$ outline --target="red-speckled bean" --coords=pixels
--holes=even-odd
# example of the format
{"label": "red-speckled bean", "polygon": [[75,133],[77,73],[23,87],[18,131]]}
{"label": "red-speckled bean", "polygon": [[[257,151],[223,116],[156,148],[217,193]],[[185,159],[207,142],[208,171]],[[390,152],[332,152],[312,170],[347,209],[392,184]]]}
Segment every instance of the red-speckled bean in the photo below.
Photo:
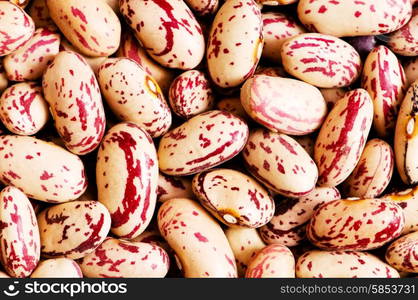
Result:
{"label": "red-speckled bean", "polygon": [[128,31],[123,31],[121,39],[121,43],[117,55],[119,57],[126,57],[132,59],[138,63],[142,68],[145,72],[156,80],[163,91],[167,92],[172,81],[174,77],[174,73],[171,69],[165,68],[152,59],[147,53],[145,49],[139,43],[132,33]]}
{"label": "red-speckled bean", "polygon": [[0,99],[0,119],[9,131],[19,135],[31,135],[36,133],[44,127],[49,118],[49,113],[48,106],[42,94],[42,88],[34,82],[24,82],[13,85],[4,91]]}
{"label": "red-speckled bean", "polygon": [[198,204],[195,201],[184,198],[171,199],[163,203],[158,212],[158,224],[160,232],[176,253],[176,260],[185,277],[237,277],[237,269],[233,253],[225,235],[218,223]]}
{"label": "red-speckled bean", "polygon": [[257,3],[268,6],[286,5],[298,2],[300,0],[256,0]]}
{"label": "red-speckled bean", "polygon": [[170,264],[168,254],[161,247],[147,243],[127,241],[111,238],[107,238],[96,250],[83,258],[80,263],[83,274],[87,277],[98,278],[117,277],[126,278],[130,277],[139,278],[163,278],[167,274]]}
{"label": "red-speckled bean", "polygon": [[315,162],[318,164],[319,176],[318,184],[325,186],[336,186],[341,183],[349,176],[356,166],[359,160],[372,124],[373,114],[373,104],[368,93],[362,89],[357,89],[347,93],[344,97],[336,103],[334,107],[328,115],[322,126],[316,141],[314,154]]}
{"label": "red-speckled bean", "polygon": [[214,99],[212,88],[207,76],[203,72],[195,70],[191,70],[183,73],[174,79],[169,90],[169,101],[174,113],[182,118],[188,119],[198,114],[209,110],[213,107]]}
{"label": "red-speckled bean", "polygon": [[306,237],[306,226],[316,210],[322,205],[328,202],[341,198],[339,191],[335,188],[319,187],[316,188],[306,196],[296,199],[284,199],[277,202],[274,216],[267,225],[261,227],[259,231],[262,238],[267,244],[272,244],[277,243],[291,247],[299,245]]}
{"label": "red-speckled bean", "polygon": [[260,250],[266,246],[262,239],[260,237],[256,229],[251,228],[237,227],[232,227],[225,230],[225,234],[227,238],[232,250],[235,257],[236,262],[239,276],[244,277],[249,262]]}
{"label": "red-speckled bean", "polygon": [[16,81],[36,80],[40,78],[49,64],[51,63],[59,51],[60,39],[60,35],[46,28],[38,28],[35,32],[31,39],[23,46],[16,51],[10,54],[5,57],[3,63],[9,80]]}
{"label": "red-speckled bean", "polygon": [[402,66],[395,55],[389,49],[384,46],[378,46],[370,52],[365,62],[362,79],[362,87],[367,90],[373,101],[374,107],[374,120],[373,124],[376,131],[380,136],[385,137],[391,135],[395,129],[396,119],[399,107],[403,99],[407,87],[406,84],[405,74]]}
{"label": "red-speckled bean", "polygon": [[400,235],[405,225],[405,218],[403,213],[401,207],[394,203],[382,201],[377,199],[366,199],[362,200],[335,200],[327,203],[322,206],[316,211],[306,229],[307,236],[314,245],[320,248],[328,250],[349,250],[358,251],[375,249],[394,239]]}
{"label": "red-speckled bean", "polygon": [[162,92],[157,82],[149,75],[133,60],[126,58],[109,58],[103,62],[98,71],[98,81],[103,95],[111,109],[117,117],[123,121],[133,122],[148,132],[153,138],[158,137],[167,132],[171,124],[172,119],[170,110],[165,100]]}
{"label": "red-speckled bean", "polygon": [[243,153],[244,160],[250,173],[266,186],[276,192],[289,197],[300,197],[305,195],[312,191],[315,186],[318,176],[318,171],[316,165],[300,144],[290,137],[283,134],[271,132],[261,129],[257,129],[251,133]]}
{"label": "red-speckled bean", "polygon": [[394,141],[394,148],[397,170],[403,182],[410,185],[415,185],[418,181],[418,161],[416,158],[416,154],[418,150],[418,99],[416,95],[418,94],[418,81],[415,81],[409,88],[401,105],[398,115],[395,132]]}
{"label": "red-speckled bean", "polygon": [[305,31],[307,30],[291,17],[287,15],[280,12],[267,12],[262,14],[263,26],[264,45],[263,49],[262,56],[276,63],[281,61],[281,56],[280,54],[281,48],[285,41],[291,37],[307,32]]}
{"label": "red-speckled bean", "polygon": [[0,261],[9,275],[16,277],[28,277],[36,267],[40,258],[40,240],[38,226],[34,210],[28,198],[17,188],[9,186],[0,191]]}
{"label": "red-speckled bean", "polygon": [[192,183],[193,192],[201,203],[212,215],[225,224],[229,226],[242,226],[254,228],[258,228],[269,222],[273,215],[275,206],[273,201],[267,191],[256,181],[250,177],[238,171],[227,169],[213,169],[208,171],[202,172],[195,176]]}
{"label": "red-speckled bean", "polygon": [[273,244],[266,247],[260,250],[256,256],[251,260],[248,266],[245,277],[248,278],[295,278],[295,259],[291,251],[285,246],[278,244]]}
{"label": "red-speckled bean", "polygon": [[346,196],[352,197],[369,198],[376,198],[383,192],[389,183],[392,177],[394,164],[394,156],[393,151],[390,145],[384,141],[379,139],[374,139],[367,142],[359,161],[356,167],[344,183],[345,187]]}
{"label": "red-speckled bean", "polygon": [[2,162],[0,165],[0,179],[2,183],[12,185],[22,190],[28,197],[47,202],[64,202],[76,199],[82,195],[87,187],[87,183],[83,164],[77,156],[54,144],[43,141],[32,137],[11,135],[4,135],[0,137],[0,155]]}
{"label": "red-speckled bean", "polygon": [[300,0],[298,7],[298,15],[300,20],[306,27],[312,31],[338,36],[358,36],[383,34],[391,32],[401,27],[407,23],[411,16],[412,6],[409,0],[386,0],[338,1],[319,0],[315,1],[307,0]]}
{"label": "red-speckled bean", "polygon": [[158,201],[163,202],[173,198],[193,198],[194,195],[192,191],[192,182],[190,178],[169,176],[162,173],[159,173],[158,181],[157,196]]}
{"label": "red-speckled bean", "polygon": [[395,203],[399,205],[403,210],[405,218],[405,226],[401,234],[406,234],[411,232],[418,231],[418,186],[413,187],[415,188],[410,188],[402,191],[389,194],[382,196],[381,199]]}
{"label": "red-speckled bean", "polygon": [[110,212],[112,219],[112,232],[119,237],[130,238],[137,236],[145,230],[152,218],[156,204],[158,173],[158,164],[156,152],[154,144],[151,138],[143,129],[132,123],[121,123],[111,128],[107,133],[99,149],[96,168],[96,179],[98,190],[98,200],[104,204]]}
{"label": "red-speckled bean", "polygon": [[56,258],[54,259],[50,259],[44,260],[39,263],[34,271],[30,277],[33,278],[82,278],[83,276],[80,268],[77,263],[73,260],[68,258]]}
{"label": "red-speckled bean", "polygon": [[281,50],[282,62],[286,71],[297,78],[313,85],[324,88],[343,87],[351,85],[359,76],[361,71],[361,60],[359,54],[351,45],[344,41],[333,36],[315,33],[304,33],[296,36],[287,40],[283,45]]}
{"label": "red-speckled bean", "polygon": [[81,53],[90,56],[107,56],[116,52],[120,42],[121,26],[120,22],[113,10],[103,1],[88,1],[68,0],[64,1],[58,0],[46,0],[50,16],[63,34]]}
{"label": "red-speckled bean", "polygon": [[209,74],[216,85],[225,88],[238,86],[253,74],[255,70],[262,53],[263,45],[263,41],[261,12],[256,3],[252,0],[247,1],[239,0],[229,0],[224,3],[219,10],[213,22],[208,40],[207,51],[206,55],[207,59]]}
{"label": "red-speckled bean", "polygon": [[160,171],[168,175],[185,175],[194,174],[206,170],[222,163],[237,155],[243,148],[248,138],[248,127],[242,120],[230,113],[221,111],[214,110],[197,115],[178,127],[165,134],[160,141],[158,151],[158,155]]}
{"label": "red-speckled bean", "polygon": [[120,7],[121,13],[130,27],[134,30],[136,36],[152,58],[162,65],[170,68],[191,69],[197,66],[201,61],[204,55],[205,45],[201,27],[186,4],[183,0],[120,0]]}
{"label": "red-speckled bean", "polygon": [[34,32],[35,28],[33,21],[29,15],[21,8],[7,1],[0,1],[0,56],[4,56],[9,54],[15,51],[24,45],[32,36]]}
{"label": "red-speckled bean", "polygon": [[327,111],[326,104],[319,90],[313,86],[302,81],[293,79],[260,75],[256,75],[246,81],[242,87],[240,96],[242,105],[246,112],[257,122],[275,132],[279,132],[291,135],[303,135],[311,133],[320,127],[326,115]]}
{"label": "red-speckled bean", "polygon": [[205,16],[213,14],[216,12],[219,6],[219,1],[217,0],[185,0],[185,1],[194,12],[199,16]]}
{"label": "red-speckled bean", "polygon": [[418,232],[413,232],[402,237],[394,241],[387,249],[385,257],[387,262],[393,267],[399,271],[409,272],[414,273],[418,273]]}
{"label": "red-speckled bean", "polygon": [[417,56],[418,54],[418,8],[414,8],[412,13],[412,17],[407,24],[402,27],[396,31],[389,35],[389,39],[387,44],[390,49],[397,54],[407,56]]}
{"label": "red-speckled bean", "polygon": [[399,273],[393,268],[385,263],[375,256],[371,254],[363,252],[357,252],[349,251],[345,252],[341,251],[324,251],[315,250],[311,251],[308,251],[299,258],[296,265],[296,276],[299,278],[399,278]]}
{"label": "red-speckled bean", "polygon": [[105,206],[99,202],[94,200],[88,201],[74,201],[55,205],[45,209],[37,216],[39,227],[41,242],[41,248],[42,256],[48,258],[54,258],[65,257],[73,259],[81,258],[94,251],[105,239],[109,231],[111,222],[110,215]]}
{"label": "red-speckled bean", "polygon": [[43,77],[42,85],[45,99],[49,103],[54,120],[56,129],[64,141],[66,147],[72,152],[79,155],[86,154],[94,150],[99,144],[103,136],[105,127],[105,116],[99,86],[93,72],[84,59],[78,53],[67,51],[61,51],[55,58],[53,62],[47,69]]}

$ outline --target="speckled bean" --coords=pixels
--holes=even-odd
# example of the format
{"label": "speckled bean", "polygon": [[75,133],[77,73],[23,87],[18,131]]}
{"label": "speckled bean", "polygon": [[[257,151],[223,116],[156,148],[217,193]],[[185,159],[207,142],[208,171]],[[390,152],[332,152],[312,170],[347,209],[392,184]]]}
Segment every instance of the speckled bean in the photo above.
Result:
{"label": "speckled bean", "polygon": [[250,177],[238,171],[227,169],[213,169],[197,174],[194,178],[192,184],[193,191],[200,202],[212,215],[225,224],[229,226],[242,226],[254,228],[260,227],[266,224],[273,216],[275,204],[266,190],[256,181]]}
{"label": "speckled bean", "polygon": [[382,193],[388,185],[392,177],[394,165],[394,156],[393,151],[390,145],[384,141],[379,139],[372,139],[366,143],[364,150],[356,167],[344,183],[345,187],[346,196],[352,197],[369,198],[375,198],[381,195]]}
{"label": "speckled bean", "polygon": [[263,249],[266,245],[260,237],[256,229],[251,228],[239,227],[231,227],[225,230],[225,234],[227,238],[232,250],[235,257],[239,277],[244,277],[247,269],[248,264],[253,257],[257,254],[259,250]]}
{"label": "speckled bean", "polygon": [[151,138],[143,129],[132,123],[121,123],[111,128],[107,133],[99,149],[96,168],[96,181],[98,189],[98,200],[104,204],[110,212],[112,220],[112,232],[119,237],[132,238],[138,235],[144,231],[150,222],[154,212],[156,202],[158,174],[158,164],[156,152],[154,144]]}
{"label": "speckled bean", "polygon": [[50,16],[63,34],[81,53],[90,56],[107,56],[116,52],[120,42],[121,26],[120,22],[113,10],[103,1],[87,1],[69,0],[65,1],[57,0],[46,0]]}
{"label": "speckled bean", "polygon": [[261,75],[256,75],[246,81],[242,87],[240,96],[242,105],[246,112],[257,122],[275,132],[279,132],[291,135],[305,135],[314,131],[320,127],[325,118],[327,111],[326,104],[319,90],[311,85],[299,80]]}
{"label": "speckled bean", "polygon": [[347,93],[342,99],[337,102],[327,117],[321,128],[316,141],[314,153],[314,159],[318,166],[319,174],[319,178],[318,183],[322,186],[336,186],[341,183],[349,176],[356,166],[363,150],[372,124],[373,116],[373,104],[368,93],[362,89],[357,89]]}
{"label": "speckled bean", "polygon": [[257,129],[251,133],[246,146],[243,152],[243,156],[246,166],[250,173],[267,187],[282,195],[295,198],[303,196],[312,191],[315,186],[318,176],[318,171],[316,165],[300,144],[290,137],[283,134],[271,132],[265,129]]}
{"label": "speckled bean", "polygon": [[40,240],[38,226],[35,213],[31,203],[24,193],[17,188],[9,186],[0,191],[0,261],[6,270],[8,274],[14,277],[28,277],[36,267],[40,258]]}
{"label": "speckled bean", "polygon": [[359,54],[351,45],[344,41],[333,36],[315,33],[304,33],[296,36],[287,40],[283,45],[281,51],[282,61],[285,71],[299,79],[318,87],[324,88],[343,87],[351,85],[359,76],[361,71],[361,60]]}
{"label": "speckled bean", "polygon": [[161,247],[146,243],[121,240],[113,238],[107,238],[96,250],[84,257],[80,263],[81,270],[86,277],[98,278],[117,277],[125,278],[129,277],[140,278],[163,278],[167,274],[170,263],[168,255]]}
{"label": "speckled bean", "polygon": [[298,15],[300,20],[306,27],[312,31],[337,36],[358,36],[383,34],[391,32],[401,27],[407,23],[411,16],[412,6],[410,0],[401,0],[397,1],[387,0],[337,1],[319,0],[315,1],[307,0],[300,0],[298,7]]}
{"label": "speckled bean", "polygon": [[358,251],[375,249],[394,239],[400,235],[405,225],[405,218],[401,207],[394,203],[382,201],[377,199],[366,199],[362,200],[335,200],[327,203],[320,207],[311,218],[306,230],[308,239],[317,247],[327,250],[349,250]]}
{"label": "speckled bean", "polygon": [[185,0],[185,1],[194,12],[199,16],[205,16],[213,14],[216,12],[219,6],[219,1],[217,0]]}
{"label": "speckled bean", "polygon": [[238,86],[253,74],[255,70],[262,53],[263,45],[262,22],[260,10],[257,5],[253,0],[246,1],[238,0],[229,0],[224,3],[217,13],[213,22],[209,36],[206,55],[209,73],[215,84],[224,88]]}
{"label": "speckled bean", "polygon": [[374,118],[373,125],[379,136],[384,137],[391,135],[395,128],[397,114],[407,88],[406,83],[405,74],[402,66],[395,55],[389,49],[384,46],[378,46],[371,51],[367,57],[364,66],[362,80],[362,87],[367,90],[373,101],[374,107]]}
{"label": "speckled bean", "polygon": [[0,99],[0,119],[7,129],[13,133],[20,135],[31,135],[36,133],[44,127],[49,118],[49,111],[48,106],[42,94],[42,90],[41,86],[34,82],[22,82],[11,86],[4,91]]}
{"label": "speckled bean", "polygon": [[242,120],[230,113],[221,111],[214,110],[197,115],[181,125],[165,134],[160,141],[158,152],[159,165],[160,171],[168,175],[188,175],[197,173],[203,171],[220,164],[230,159],[238,154],[243,148],[248,138],[248,127]]}
{"label": "speckled bean", "polygon": [[74,260],[67,258],[55,258],[51,259],[40,261],[36,268],[33,272],[30,277],[33,278],[82,278],[83,275],[79,266]]}
{"label": "speckled bean", "polygon": [[46,100],[49,104],[55,122],[55,126],[58,132],[64,141],[66,147],[72,152],[79,155],[86,154],[94,150],[99,144],[103,136],[105,127],[105,115],[99,87],[98,83],[92,70],[83,58],[78,53],[67,51],[62,51],[57,55],[44,74],[42,83],[44,95]]}
{"label": "speckled bean", "polygon": [[43,257],[48,258],[57,258],[64,257],[74,259],[79,259],[94,251],[105,239],[109,231],[111,222],[110,215],[105,206],[99,202],[94,200],[88,201],[74,201],[55,205],[45,209],[37,217],[39,227],[41,243],[41,252]]}
{"label": "speckled bean", "polygon": [[326,251],[315,250],[311,251],[308,251],[299,258],[296,265],[296,276],[299,278],[399,278],[399,273],[393,268],[385,263],[375,256],[366,252],[342,251]]}
{"label": "speckled bean", "polygon": [[302,26],[293,18],[283,13],[279,12],[265,12],[267,13],[262,13],[263,27],[264,45],[262,55],[265,58],[269,59],[274,62],[281,62],[281,48],[285,41],[291,37],[301,34],[306,32],[306,29]]}
{"label": "speckled bean", "polygon": [[417,56],[418,54],[418,8],[414,8],[412,14],[412,18],[402,27],[389,35],[389,39],[387,43],[388,46],[394,53],[405,56]]}
{"label": "speckled bean", "polygon": [[7,1],[0,1],[0,56],[4,56],[9,54],[15,51],[24,45],[32,36],[35,30],[34,22],[28,14],[21,8]]}
{"label": "speckled bean", "polygon": [[126,58],[109,58],[102,63],[98,70],[98,81],[103,95],[111,109],[117,117],[123,121],[133,122],[148,132],[153,138],[158,137],[167,132],[171,125],[172,117],[168,106],[161,90],[154,78],[149,75],[133,60]]}
{"label": "speckled bean", "polygon": [[46,28],[38,28],[30,40],[16,51],[10,54],[5,57],[3,63],[9,80],[16,81],[21,81],[36,80],[40,78],[49,64],[51,63],[59,51],[60,39],[60,35]]}
{"label": "speckled bean", "polygon": [[197,66],[203,58],[205,49],[204,40],[201,27],[186,4],[183,0],[175,0],[171,1],[163,0],[120,0],[120,7],[121,13],[130,27],[134,30],[136,36],[152,58],[162,65],[170,68],[191,69]]}
{"label": "speckled bean", "polygon": [[418,273],[418,232],[412,232],[394,241],[387,249],[385,257],[387,262],[393,267],[399,271],[409,272],[414,273]]}
{"label": "speckled bean", "polygon": [[295,278],[295,260],[293,255],[291,251],[285,246],[278,244],[272,244],[260,250],[254,258],[250,261],[245,277],[248,278]]}
{"label": "speckled bean", "polygon": [[185,277],[237,277],[237,269],[233,253],[226,237],[223,231],[216,221],[198,204],[192,200],[184,198],[171,199],[163,203],[158,212],[158,224],[160,232],[176,253],[176,260]]}
{"label": "speckled bean", "polygon": [[198,114],[209,110],[213,107],[214,97],[211,85],[205,73],[197,70],[191,70],[183,73],[174,79],[169,90],[169,101],[173,112],[181,118],[188,119]]}
{"label": "speckled bean", "polygon": [[32,137],[11,135],[2,135],[0,138],[0,156],[2,159],[0,166],[0,179],[2,183],[12,185],[22,190],[28,197],[47,202],[64,202],[76,199],[82,195],[86,189],[87,185],[83,163],[77,156],[54,144],[38,139]]}

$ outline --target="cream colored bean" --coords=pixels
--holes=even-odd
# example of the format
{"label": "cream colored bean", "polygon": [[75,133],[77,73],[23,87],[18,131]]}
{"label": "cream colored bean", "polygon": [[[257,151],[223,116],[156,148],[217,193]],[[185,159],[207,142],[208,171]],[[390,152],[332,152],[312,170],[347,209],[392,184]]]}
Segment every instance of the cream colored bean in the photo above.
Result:
{"label": "cream colored bean", "polygon": [[172,118],[170,111],[159,86],[155,79],[146,73],[135,61],[125,58],[109,58],[102,63],[98,70],[98,81],[103,95],[111,109],[118,118],[123,121],[132,122],[144,129],[154,138],[158,137],[167,132],[171,125]]}
{"label": "cream colored bean", "polygon": [[22,82],[11,86],[4,91],[0,99],[0,118],[2,122],[8,130],[15,134],[22,135],[33,135],[42,129],[49,119],[49,111],[48,106],[42,94],[42,88],[36,82]]}
{"label": "cream colored bean", "polygon": [[98,200],[105,205],[111,214],[112,222],[112,233],[120,237],[127,238],[132,238],[138,235],[144,231],[150,222],[155,209],[157,193],[158,169],[158,164],[156,152],[154,144],[151,138],[143,129],[132,123],[121,123],[111,128],[107,133],[99,150],[96,167],[96,181],[98,189]]}
{"label": "cream colored bean", "polygon": [[256,229],[251,228],[239,227],[230,228],[226,229],[225,234],[227,238],[232,250],[235,257],[238,273],[239,277],[244,277],[249,263],[252,258],[262,249],[266,246],[266,245],[260,237]]}
{"label": "cream colored bean", "polygon": [[229,226],[242,226],[254,228],[260,227],[266,224],[273,216],[275,204],[266,190],[256,181],[250,177],[238,171],[227,169],[213,169],[197,174],[194,178],[192,184],[193,191],[200,202],[208,211],[220,221]]}
{"label": "cream colored bean", "polygon": [[68,258],[57,258],[53,259],[49,259],[40,261],[36,268],[30,277],[33,278],[82,278],[83,276],[80,268],[77,263],[73,260]]}
{"label": "cream colored bean", "polygon": [[375,256],[366,252],[354,252],[350,251],[346,252],[340,251],[326,251],[315,250],[307,252],[298,259],[296,266],[296,276],[299,278],[399,278],[399,273],[393,268],[385,263]]}
{"label": "cream colored bean", "polygon": [[95,251],[89,254],[82,259],[80,264],[83,274],[87,277],[96,278],[119,277],[126,278],[130,277],[139,278],[163,278],[167,274],[170,263],[168,255],[163,249],[158,246],[146,243],[121,240],[113,238],[107,238]]}
{"label": "cream colored bean", "polygon": [[13,277],[28,277],[36,267],[40,258],[40,240],[37,219],[33,208],[28,198],[17,188],[8,186],[0,192],[0,260],[7,273]]}
{"label": "cream colored bean", "polygon": [[170,246],[175,251],[177,263],[183,272],[185,277],[237,277],[237,269],[233,253],[226,237],[220,226],[217,223],[199,204],[192,200],[184,198],[171,199],[163,203],[158,212],[158,225],[162,236],[166,239]]}
{"label": "cream colored bean", "polygon": [[55,205],[45,209],[37,216],[39,227],[41,243],[41,252],[43,257],[48,258],[59,258],[64,257],[74,259],[79,259],[94,251],[104,240],[109,232],[111,220],[110,215],[105,206],[99,202],[94,200],[88,201],[74,201]]}
{"label": "cream colored bean", "polygon": [[120,21],[110,6],[103,1],[97,0],[82,1],[74,0],[60,1],[62,0],[46,0],[50,16],[63,34],[82,54],[89,56],[107,56],[113,54],[119,46],[120,41],[121,27]]}
{"label": "cream colored bean", "polygon": [[83,194],[86,189],[87,185],[83,163],[77,156],[54,144],[38,139],[31,137],[11,135],[4,135],[0,137],[0,155],[2,159],[0,166],[0,179],[3,183],[12,185],[22,190],[28,197],[43,201],[55,203],[60,202],[64,202],[76,199]]}
{"label": "cream colored bean", "polygon": [[209,36],[206,55],[209,73],[214,83],[219,86],[225,88],[238,86],[253,74],[255,70],[262,53],[264,39],[263,41],[261,12],[254,1],[229,0],[224,3],[217,13],[213,22]]}
{"label": "cream colored bean", "polygon": [[260,250],[254,258],[250,262],[246,274],[246,278],[295,278],[295,259],[291,251],[285,246],[278,244],[272,244]]}

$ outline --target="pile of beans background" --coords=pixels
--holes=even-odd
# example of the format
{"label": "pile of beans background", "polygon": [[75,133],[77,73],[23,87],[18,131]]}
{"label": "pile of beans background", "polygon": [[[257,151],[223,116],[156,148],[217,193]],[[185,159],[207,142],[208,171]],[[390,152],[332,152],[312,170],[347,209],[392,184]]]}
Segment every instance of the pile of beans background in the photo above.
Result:
{"label": "pile of beans background", "polygon": [[0,118],[2,125],[0,137],[0,277],[407,277],[418,276],[418,80],[418,10],[410,0],[125,0],[16,0],[0,2]]}

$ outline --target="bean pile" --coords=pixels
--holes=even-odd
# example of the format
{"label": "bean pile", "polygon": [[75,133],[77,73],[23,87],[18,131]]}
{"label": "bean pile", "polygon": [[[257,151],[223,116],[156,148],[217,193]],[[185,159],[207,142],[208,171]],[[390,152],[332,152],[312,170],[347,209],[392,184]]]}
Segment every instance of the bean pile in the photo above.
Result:
{"label": "bean pile", "polygon": [[0,1],[0,118],[2,125],[0,136],[0,277],[367,277],[416,277],[418,270],[418,9],[408,0],[53,0]]}

